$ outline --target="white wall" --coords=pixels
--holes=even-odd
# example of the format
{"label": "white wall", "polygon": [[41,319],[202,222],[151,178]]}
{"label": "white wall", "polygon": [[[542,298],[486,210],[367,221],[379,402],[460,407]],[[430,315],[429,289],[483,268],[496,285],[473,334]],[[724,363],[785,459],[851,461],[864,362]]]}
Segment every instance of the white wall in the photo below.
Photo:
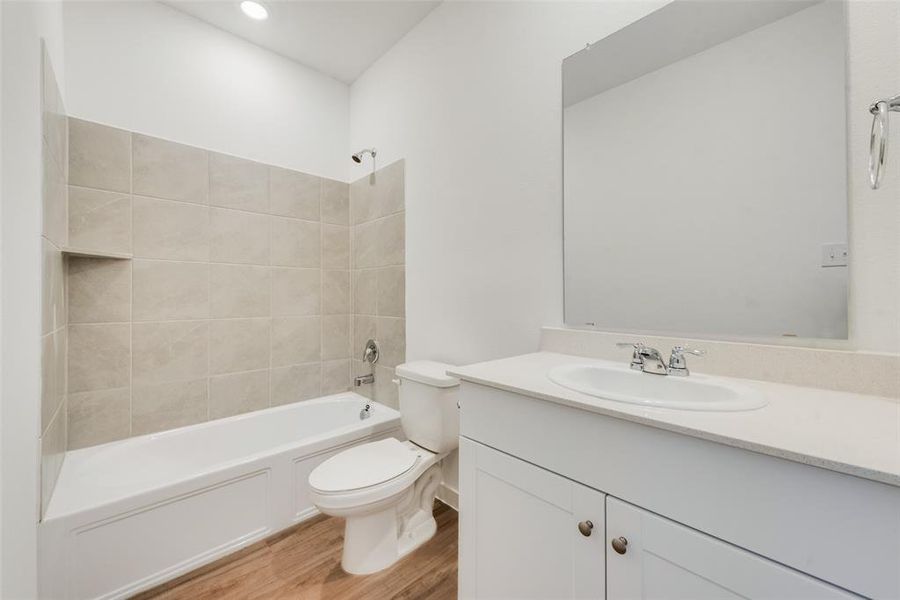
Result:
{"label": "white wall", "polygon": [[348,138],[349,86],[247,42],[164,5],[153,2],[78,2],[66,2],[65,10],[68,112],[73,116],[213,150],[344,181],[349,173]]}
{"label": "white wall", "polygon": [[41,281],[41,194],[42,187],[41,116],[41,37],[46,40],[49,53],[59,76],[64,72],[63,59],[62,10],[59,2],[2,2],[0,6],[2,33],[0,78],[2,82],[0,168],[2,175],[0,250],[0,297],[2,338],[0,346],[0,470],[2,485],[0,491],[0,598],[34,598],[37,594],[37,529],[39,498]]}
{"label": "white wall", "polygon": [[[430,358],[460,364],[534,351],[539,347],[539,326],[562,323],[561,61],[565,57],[661,6],[665,2],[533,3],[493,2],[444,2],[351,86],[351,147],[377,146],[381,165],[402,158],[406,159],[407,255],[407,359]],[[868,121],[865,105],[875,96],[897,93],[900,73],[895,67],[900,45],[900,3],[851,2],[849,7],[851,195],[850,210],[851,287],[850,296],[850,344],[861,349],[900,352],[900,160],[892,159],[892,172],[880,193],[868,191],[863,177]],[[445,464],[445,482],[456,489],[455,460]],[[362,177],[369,165],[353,167],[351,179]]]}
{"label": "white wall", "polygon": [[[847,179],[844,17],[841,3],[825,1],[586,99],[565,109],[565,166],[566,322],[578,326],[592,321],[601,329],[685,332],[695,335],[794,336],[847,339],[847,268],[822,268],[822,244],[847,242]],[[584,73],[580,77],[596,79],[600,74]]]}
{"label": "white wall", "polygon": [[852,1],[847,3],[849,68],[848,91],[850,166],[850,333],[852,345],[859,349],[900,353],[900,125],[899,113],[893,113],[887,177],[878,191],[870,190],[866,175],[870,126],[872,119],[868,112],[868,105],[875,100],[900,93],[900,2]]}
{"label": "white wall", "polygon": [[[540,326],[562,322],[561,145],[560,60],[663,4],[646,2],[554,3],[442,3],[351,87],[351,147],[376,146],[383,165],[402,157],[407,160],[407,356],[463,363],[536,350]],[[899,3],[853,2],[849,3],[851,196],[850,203],[850,345],[859,349],[900,352],[900,161],[894,153],[889,176],[880,192],[867,191],[864,177],[869,119],[865,105],[875,97],[898,93]],[[352,178],[362,176],[367,166],[353,167]],[[900,126],[894,131],[894,148],[900,147]]]}
{"label": "white wall", "polygon": [[[380,164],[406,158],[407,244],[407,358],[429,358],[461,364],[536,350],[540,326],[562,322],[561,159],[561,59],[646,13],[660,3],[630,2],[586,3],[446,2],[436,9],[353,84],[351,91],[351,147],[377,146]],[[354,167],[353,178],[361,176],[369,166]]]}

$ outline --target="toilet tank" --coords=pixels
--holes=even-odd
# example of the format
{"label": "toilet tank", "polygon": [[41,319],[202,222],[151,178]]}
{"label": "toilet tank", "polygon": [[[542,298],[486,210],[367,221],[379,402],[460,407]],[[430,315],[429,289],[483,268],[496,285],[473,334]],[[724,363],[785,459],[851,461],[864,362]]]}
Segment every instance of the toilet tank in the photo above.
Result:
{"label": "toilet tank", "polygon": [[450,452],[458,447],[459,418],[457,401],[459,389],[459,380],[445,373],[454,365],[430,361],[414,361],[397,366],[396,371],[399,382],[399,405],[403,430],[409,440],[419,446],[438,454]]}

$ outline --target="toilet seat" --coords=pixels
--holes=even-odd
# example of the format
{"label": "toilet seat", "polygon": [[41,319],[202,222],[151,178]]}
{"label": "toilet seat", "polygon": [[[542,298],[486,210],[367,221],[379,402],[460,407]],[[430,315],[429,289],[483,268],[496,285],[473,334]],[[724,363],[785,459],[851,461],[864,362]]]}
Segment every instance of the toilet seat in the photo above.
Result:
{"label": "toilet seat", "polygon": [[337,494],[357,491],[386,483],[410,471],[422,457],[414,448],[394,438],[362,444],[343,451],[323,462],[309,475],[309,484],[318,492],[324,494]]}
{"label": "toilet seat", "polygon": [[[397,501],[399,497],[410,492],[420,475],[443,458],[410,442],[403,442],[392,438],[357,446],[341,452],[325,461],[313,470],[309,477],[311,501],[321,510],[334,516],[345,516],[378,510]],[[375,464],[382,459],[386,462]],[[365,471],[371,467],[371,472]]]}

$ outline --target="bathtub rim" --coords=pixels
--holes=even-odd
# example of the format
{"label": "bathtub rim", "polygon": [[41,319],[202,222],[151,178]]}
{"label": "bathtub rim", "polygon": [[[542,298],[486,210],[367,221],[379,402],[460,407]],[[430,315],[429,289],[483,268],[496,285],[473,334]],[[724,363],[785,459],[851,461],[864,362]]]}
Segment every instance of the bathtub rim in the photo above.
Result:
{"label": "bathtub rim", "polygon": [[[40,523],[50,523],[71,518],[87,511],[129,510],[128,506],[134,504],[139,506],[147,501],[141,497],[148,494],[179,493],[179,489],[194,481],[211,481],[270,457],[277,456],[300,447],[309,446],[309,452],[304,456],[314,456],[333,448],[347,445],[357,439],[364,440],[394,430],[402,435],[399,410],[349,391],[240,414],[154,433],[145,434],[66,452],[62,468],[66,467],[65,459],[72,453],[85,452],[81,456],[89,457],[115,445],[139,445],[148,441],[183,434],[187,430],[198,431],[231,422],[237,422],[266,414],[281,412],[309,403],[322,404],[344,398],[362,401],[388,411],[390,415],[374,421],[375,416],[304,438],[277,445],[230,460],[214,463],[205,468],[165,480],[163,484],[138,486],[124,493],[112,494],[97,502],[77,504],[70,502],[59,508],[59,502],[54,502],[60,492],[65,493],[66,486],[57,486]],[[356,436],[352,434],[368,429],[364,435]]]}

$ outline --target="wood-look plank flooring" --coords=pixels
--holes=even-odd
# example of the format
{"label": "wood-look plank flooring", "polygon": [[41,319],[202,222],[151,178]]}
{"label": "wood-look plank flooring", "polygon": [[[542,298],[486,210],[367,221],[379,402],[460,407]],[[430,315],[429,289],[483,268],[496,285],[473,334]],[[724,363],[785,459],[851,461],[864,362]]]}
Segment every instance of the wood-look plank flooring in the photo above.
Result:
{"label": "wood-look plank flooring", "polygon": [[457,512],[438,501],[434,513],[437,523],[437,532],[432,539],[388,569],[371,575],[355,576],[344,573],[340,566],[344,523],[343,519],[318,516],[225,558],[137,596],[142,600],[156,599],[175,600],[275,599],[308,600],[363,599],[455,600],[457,596],[457,543],[458,531]]}

